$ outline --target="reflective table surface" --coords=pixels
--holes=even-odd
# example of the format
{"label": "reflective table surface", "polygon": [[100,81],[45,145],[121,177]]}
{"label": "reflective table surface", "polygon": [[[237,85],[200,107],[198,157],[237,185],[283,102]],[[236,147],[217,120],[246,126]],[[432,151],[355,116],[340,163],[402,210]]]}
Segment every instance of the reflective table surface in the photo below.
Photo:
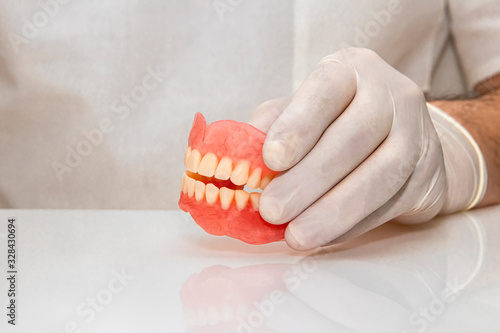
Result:
{"label": "reflective table surface", "polygon": [[[252,246],[233,239],[208,235],[192,221],[188,215],[179,211],[0,210],[0,266],[3,276],[0,283],[1,332],[343,332],[347,331],[392,332],[500,331],[500,205],[435,219],[427,224],[411,227],[388,223],[362,236],[342,244],[307,252],[293,251],[283,242],[260,246]],[[14,248],[15,260],[7,255]]]}

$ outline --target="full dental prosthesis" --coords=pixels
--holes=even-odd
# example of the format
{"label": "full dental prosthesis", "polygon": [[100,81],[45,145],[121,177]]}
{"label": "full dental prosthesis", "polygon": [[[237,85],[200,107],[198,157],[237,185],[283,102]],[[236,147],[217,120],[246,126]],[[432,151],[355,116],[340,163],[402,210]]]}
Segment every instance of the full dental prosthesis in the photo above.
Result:
{"label": "full dental prosthesis", "polygon": [[250,244],[263,244],[283,240],[287,224],[281,225],[273,225],[264,221],[259,214],[259,206],[260,192],[245,192],[245,184],[249,189],[265,188],[278,173],[267,168],[262,158],[262,149],[265,138],[265,134],[251,125],[229,120],[217,121],[207,126],[202,113],[197,113],[189,136],[187,149],[184,158],[184,164],[187,170],[182,177],[181,191],[179,206],[184,212],[189,212],[197,224],[207,232],[214,235],[226,235],[230,237],[239,239]]}

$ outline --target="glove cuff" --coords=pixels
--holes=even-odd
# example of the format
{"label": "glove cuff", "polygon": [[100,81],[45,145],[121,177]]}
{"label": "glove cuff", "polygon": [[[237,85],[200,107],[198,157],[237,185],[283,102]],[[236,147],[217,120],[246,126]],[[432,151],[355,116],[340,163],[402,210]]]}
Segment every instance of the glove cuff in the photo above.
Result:
{"label": "glove cuff", "polygon": [[484,157],[477,143],[471,135],[459,122],[442,110],[431,104],[427,103],[428,109],[436,130],[441,142],[443,152],[448,184],[447,198],[444,206],[441,212],[446,214],[464,210],[469,210],[478,204],[482,199],[486,191],[487,183],[487,171]]}

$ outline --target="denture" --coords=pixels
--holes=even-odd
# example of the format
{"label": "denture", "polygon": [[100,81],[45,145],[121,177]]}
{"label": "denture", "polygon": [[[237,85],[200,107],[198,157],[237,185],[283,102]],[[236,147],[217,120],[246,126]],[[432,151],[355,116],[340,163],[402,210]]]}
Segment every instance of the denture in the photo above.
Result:
{"label": "denture", "polygon": [[217,121],[207,126],[205,119],[201,113],[197,113],[188,140],[188,145],[184,157],[184,164],[187,169],[182,177],[179,207],[184,211],[189,212],[197,224],[207,232],[214,235],[226,235],[251,244],[262,244],[284,239],[285,225],[272,225],[264,221],[259,214],[259,208],[260,192],[251,190],[264,189],[278,173],[268,168],[262,158],[262,149],[266,134],[251,125],[230,120]]}
{"label": "denture", "polygon": [[[293,267],[291,264],[273,263],[231,268],[221,265],[210,266],[197,273],[193,273],[182,285],[179,293],[183,307],[185,322],[189,332],[251,332],[251,326],[249,330],[241,328],[255,309],[255,304],[267,304],[275,300],[278,294],[286,298],[290,295],[285,282],[289,277],[288,275]],[[260,329],[271,329],[263,325]]]}

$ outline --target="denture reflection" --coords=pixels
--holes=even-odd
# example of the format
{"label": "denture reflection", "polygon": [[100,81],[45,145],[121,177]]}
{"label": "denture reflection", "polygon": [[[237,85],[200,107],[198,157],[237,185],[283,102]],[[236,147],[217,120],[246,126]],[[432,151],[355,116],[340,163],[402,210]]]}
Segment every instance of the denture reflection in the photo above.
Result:
{"label": "denture reflection", "polygon": [[[261,306],[265,306],[266,302],[282,297],[286,291],[284,280],[284,275],[290,268],[290,264],[265,264],[236,268],[231,268],[220,265],[212,266],[204,269],[199,273],[192,274],[183,284],[180,293],[186,324],[189,330],[199,332],[234,332],[239,327],[245,327],[252,316],[258,315]],[[265,328],[264,322],[260,324],[261,329]]]}
{"label": "denture reflection", "polygon": [[[496,221],[488,221],[486,232],[479,212],[435,219],[431,224],[413,227],[388,224],[348,243],[336,247],[323,249],[292,264],[265,264],[234,268],[219,265],[206,268],[199,273],[191,275],[183,285],[180,293],[187,327],[195,332],[321,332],[344,331],[448,331],[466,327],[470,332],[479,322],[486,331],[500,327],[500,323],[494,315],[485,319],[482,314],[500,311],[499,278],[485,290],[485,283],[491,281],[495,266],[491,264],[499,259],[498,242],[491,242],[489,264],[484,262],[484,257],[487,233],[495,240],[500,236],[500,227]],[[488,295],[488,302],[481,302],[484,295]]]}

